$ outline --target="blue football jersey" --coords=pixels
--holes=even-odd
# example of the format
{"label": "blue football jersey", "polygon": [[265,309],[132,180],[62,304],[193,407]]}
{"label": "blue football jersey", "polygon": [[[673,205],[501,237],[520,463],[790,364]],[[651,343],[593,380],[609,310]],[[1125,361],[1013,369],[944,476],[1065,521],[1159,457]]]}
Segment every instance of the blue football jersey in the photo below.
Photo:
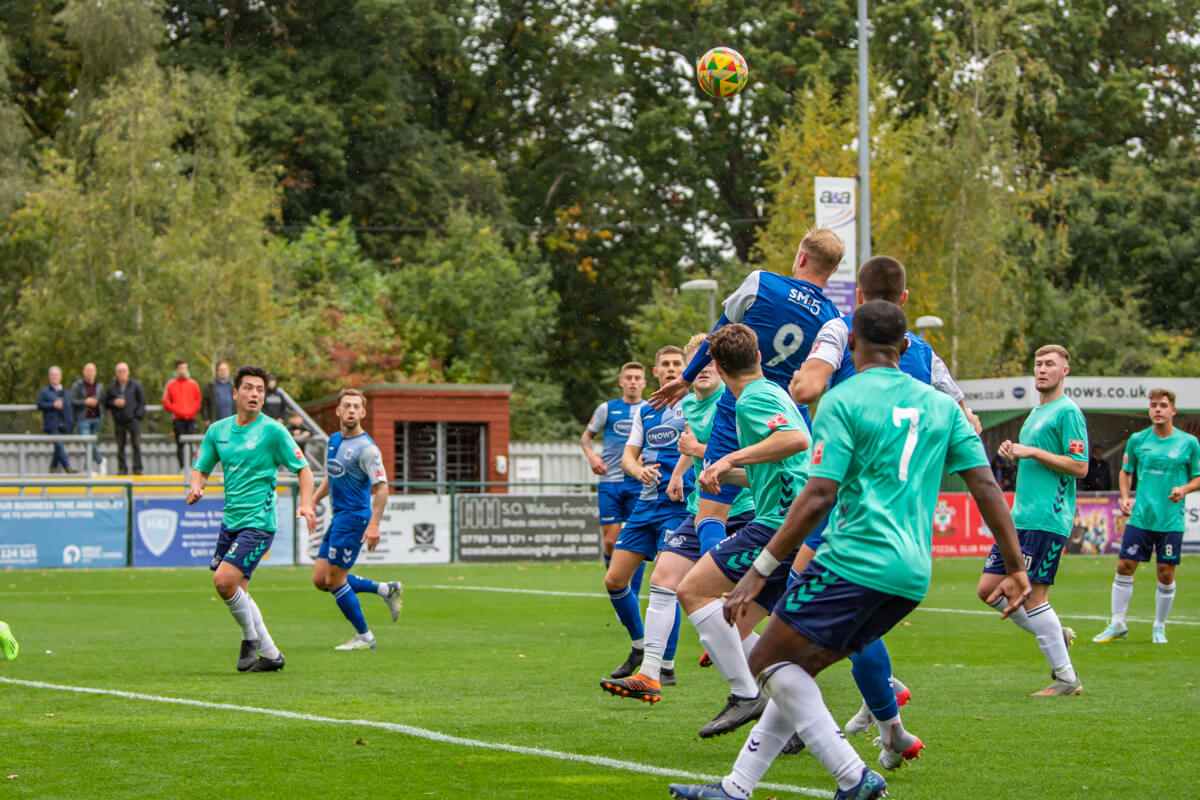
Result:
{"label": "blue football jersey", "polygon": [[369,435],[365,433],[345,439],[340,431],[333,434],[329,439],[326,463],[332,507],[334,515],[343,513],[365,516],[371,515],[371,486],[377,483],[386,483],[387,479],[380,451]]}
{"label": "blue football jersey", "polygon": [[[905,333],[909,344],[898,365],[901,371],[921,382],[930,385],[958,401],[962,400],[963,394],[940,359],[929,344],[917,334],[910,331]],[[829,379],[828,388],[833,388],[856,374],[848,344],[849,333],[852,323],[852,314],[847,314],[825,326],[820,332],[811,355],[830,363],[834,370]]]}
{"label": "blue football jersey", "polygon": [[813,283],[759,269],[749,275],[734,293],[724,301],[726,320],[745,324],[755,332],[760,350],[764,377],[786,390],[795,371],[801,367],[823,325],[839,316],[836,305]]}
{"label": "blue football jersey", "polygon": [[[658,464],[660,468],[657,484],[643,485],[639,501],[669,500],[666,490],[679,457],[678,443],[686,423],[681,401],[660,410],[653,409],[647,404],[643,404],[635,415],[627,446],[642,447],[642,461],[643,465]],[[684,496],[694,487],[694,470],[688,470],[684,477]]]}
{"label": "blue football jersey", "polygon": [[640,400],[634,404],[629,404],[619,397],[601,404],[597,407],[586,428],[594,434],[603,434],[601,456],[607,468],[607,473],[599,478],[599,482],[608,482],[637,481],[624,473],[621,464],[622,455],[636,415],[646,401]]}

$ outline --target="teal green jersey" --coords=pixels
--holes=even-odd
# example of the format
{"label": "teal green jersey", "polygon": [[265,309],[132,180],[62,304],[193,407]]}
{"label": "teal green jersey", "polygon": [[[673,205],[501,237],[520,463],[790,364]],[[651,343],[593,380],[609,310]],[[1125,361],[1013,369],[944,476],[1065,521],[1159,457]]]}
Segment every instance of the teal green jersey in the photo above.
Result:
{"label": "teal green jersey", "polygon": [[[1049,469],[1030,457],[1019,461],[1012,514],[1016,529],[1044,531],[1068,537],[1073,527],[1076,495],[1076,477]],[[1056,455],[1068,455],[1081,462],[1087,463],[1088,441],[1085,418],[1077,405],[1064,394],[1054,401],[1034,408],[1022,426],[1019,435],[1019,444],[1041,449]]]}
{"label": "teal green jersey", "polygon": [[[766,378],[761,378],[748,384],[739,395],[736,406],[736,423],[739,448],[746,448],[763,441],[774,432],[784,430],[798,430],[804,432],[811,442],[811,434],[795,403],[785,390]],[[750,464],[745,467],[749,481],[755,509],[755,522],[776,529],[780,526],[807,479],[808,453],[808,449],[777,462]]]}
{"label": "teal green jersey", "polygon": [[1200,475],[1200,443],[1194,435],[1176,429],[1166,438],[1157,437],[1152,427],[1132,435],[1127,442],[1122,467],[1124,471],[1136,475],[1137,481],[1134,509],[1127,523],[1147,531],[1162,532],[1184,531],[1185,527],[1185,503],[1169,501],[1171,490]]}
{"label": "teal green jersey", "polygon": [[277,469],[282,465],[295,472],[309,465],[289,432],[277,421],[260,412],[255,421],[244,427],[236,424],[236,416],[218,420],[208,428],[194,461],[193,468],[208,475],[219,461],[223,469],[225,501],[222,524],[228,529],[254,528],[274,532],[277,526],[275,505]]}
{"label": "teal green jersey", "polygon": [[841,483],[823,543],[814,557],[823,567],[858,585],[919,601],[924,598],[930,581],[932,524],[943,470],[957,472],[989,464],[983,445],[957,404],[948,396],[895,369],[877,367],[863,371],[829,391],[821,401],[815,421],[809,478],[826,478]]}
{"label": "teal green jersey", "polygon": [[[713,394],[703,399],[698,398],[694,392],[687,394],[682,402],[685,419],[693,435],[701,444],[707,444],[713,423],[718,401],[725,392],[726,388],[722,383]],[[743,489],[736,497],[729,512],[731,518],[754,510],[753,495],[747,490]],[[687,511],[693,515],[698,511],[699,488],[698,483],[687,498]],[[703,459],[693,457],[694,472],[697,478],[704,467]]]}

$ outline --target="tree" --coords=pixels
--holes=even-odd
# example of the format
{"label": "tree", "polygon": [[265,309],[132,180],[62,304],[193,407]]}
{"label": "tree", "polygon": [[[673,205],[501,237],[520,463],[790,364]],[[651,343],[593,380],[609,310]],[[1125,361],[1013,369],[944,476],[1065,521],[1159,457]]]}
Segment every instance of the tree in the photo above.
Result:
{"label": "tree", "polygon": [[278,329],[282,314],[274,296],[264,224],[278,209],[271,173],[250,168],[243,148],[241,89],[235,81],[163,72],[148,60],[107,85],[106,95],[89,106],[93,114],[81,126],[82,135],[95,143],[94,156],[85,164],[49,150],[40,161],[45,180],[16,215],[10,239],[36,241],[45,259],[23,288],[12,338],[27,365],[61,363],[70,371],[90,359],[105,368],[126,359],[147,382],[168,375],[173,358],[184,357],[200,365],[228,359],[278,364],[286,347]]}
{"label": "tree", "polygon": [[548,355],[558,297],[549,288],[549,271],[533,252],[521,246],[509,247],[487,222],[460,210],[451,215],[444,235],[429,235],[412,263],[405,264],[393,274],[389,314],[405,342],[404,367],[410,373],[430,372],[455,383],[511,383],[513,387],[513,437],[519,439],[555,439],[570,430],[562,410],[561,389],[552,381]]}

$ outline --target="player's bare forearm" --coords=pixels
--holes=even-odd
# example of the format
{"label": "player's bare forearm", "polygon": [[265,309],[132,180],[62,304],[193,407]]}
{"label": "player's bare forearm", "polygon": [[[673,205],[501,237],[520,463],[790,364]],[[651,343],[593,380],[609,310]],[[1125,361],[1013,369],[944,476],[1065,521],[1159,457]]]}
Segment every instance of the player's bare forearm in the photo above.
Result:
{"label": "player's bare forearm", "polygon": [[1024,450],[1016,450],[1018,457],[1023,458],[1031,458],[1051,470],[1078,478],[1082,478],[1086,476],[1088,465],[1087,461],[1078,460],[1069,455],[1055,454],[1039,448],[1017,445]]}
{"label": "player's bare forearm", "polygon": [[1130,473],[1122,468],[1118,475],[1118,485],[1122,503],[1130,501],[1131,481]]}
{"label": "player's bare forearm", "polygon": [[193,504],[203,497],[204,491],[210,474],[194,469],[191,473],[189,481],[189,488],[186,497],[186,504]]}
{"label": "player's bare forearm", "polygon": [[802,404],[808,404],[814,402],[823,392],[833,371],[833,367],[827,362],[819,358],[810,358],[804,362],[800,370],[795,371],[789,386],[789,393],[796,402]]}
{"label": "player's bare forearm", "polygon": [[314,505],[314,479],[311,467],[305,466],[296,473],[299,485],[300,505],[311,507]]}
{"label": "player's bare forearm", "polygon": [[721,482],[724,484],[730,484],[738,486],[742,488],[749,488],[749,480],[747,472],[744,468],[736,468],[730,470],[722,476]]}
{"label": "player's bare forearm", "polygon": [[828,478],[811,478],[791,507],[785,519],[765,548],[778,560],[782,561],[795,550],[806,537],[813,532],[825,517],[836,501],[839,483]]}
{"label": "player's bare forearm", "polygon": [[319,502],[327,496],[329,489],[329,478],[327,474],[321,484],[317,488],[312,498],[314,505]]}
{"label": "player's bare forearm", "polygon": [[747,465],[778,462],[807,449],[809,444],[807,433],[800,430],[776,430],[769,434],[765,439],[751,446],[734,451],[725,457],[734,468]]}
{"label": "player's bare forearm", "polygon": [[1024,562],[1012,517],[1002,491],[998,485],[989,467],[981,466],[960,473],[969,491],[974,498],[984,520],[992,532],[1005,563],[1006,569],[1009,573],[1024,569]]}
{"label": "player's bare forearm", "polygon": [[388,484],[382,482],[371,485],[372,507],[372,513],[369,524],[378,526],[382,518],[390,491]]}
{"label": "player's bare forearm", "polygon": [[642,467],[640,459],[642,448],[637,446],[627,445],[623,451],[621,463],[622,469],[626,474],[639,480],[642,472]]}

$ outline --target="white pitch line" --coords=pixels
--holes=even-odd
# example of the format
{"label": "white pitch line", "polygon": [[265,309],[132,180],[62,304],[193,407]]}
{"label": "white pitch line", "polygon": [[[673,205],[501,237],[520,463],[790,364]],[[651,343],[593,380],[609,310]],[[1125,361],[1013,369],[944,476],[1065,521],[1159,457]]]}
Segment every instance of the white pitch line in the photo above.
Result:
{"label": "white pitch line", "polygon": [[[608,598],[607,594],[543,590],[503,587],[488,587],[461,585],[432,585],[414,586],[408,588],[469,591],[572,597],[593,598]],[[998,616],[998,612],[978,609],[954,609],[930,607],[922,605],[917,607],[916,611],[973,615]],[[1105,616],[1058,613],[1060,618],[1092,620],[1107,622],[1109,618]],[[1200,621],[1188,621],[1192,618],[1178,618],[1172,617],[1169,624],[1188,625],[1195,626],[1200,625]],[[1149,618],[1130,618],[1126,621],[1138,623],[1149,623],[1153,621]]]}
{"label": "white pitch line", "polygon": [[[489,742],[450,735],[427,729],[398,723],[325,717],[305,713],[171,697],[108,689],[65,685],[0,677],[0,683],[33,688],[112,697],[225,711],[230,711],[324,724],[374,728],[440,743],[549,758],[644,774],[707,782],[719,781],[722,776],[699,774],[599,756],[571,753],[497,742]],[[764,782],[758,785],[763,788],[822,798],[833,798],[832,792],[784,784]]]}
{"label": "white pitch line", "polygon": [[[194,589],[159,589],[155,588],[65,591],[0,591],[0,598],[18,596],[22,597],[41,596],[61,598],[80,595],[169,594],[211,594],[211,590],[207,587]],[[598,599],[608,599],[608,594],[504,587],[493,587],[462,585],[428,585],[406,584],[406,588],[413,590],[431,589],[440,590],[468,591]],[[997,616],[997,612],[979,609],[957,609],[932,607],[921,605],[915,611],[972,615]],[[314,592],[311,587],[260,587],[256,591],[265,592]],[[1108,622],[1108,616],[1059,613],[1060,618]],[[1171,625],[1200,626],[1200,619],[1192,617],[1173,617],[1169,621]],[[1133,617],[1126,621],[1135,623],[1152,623],[1153,619]]]}

